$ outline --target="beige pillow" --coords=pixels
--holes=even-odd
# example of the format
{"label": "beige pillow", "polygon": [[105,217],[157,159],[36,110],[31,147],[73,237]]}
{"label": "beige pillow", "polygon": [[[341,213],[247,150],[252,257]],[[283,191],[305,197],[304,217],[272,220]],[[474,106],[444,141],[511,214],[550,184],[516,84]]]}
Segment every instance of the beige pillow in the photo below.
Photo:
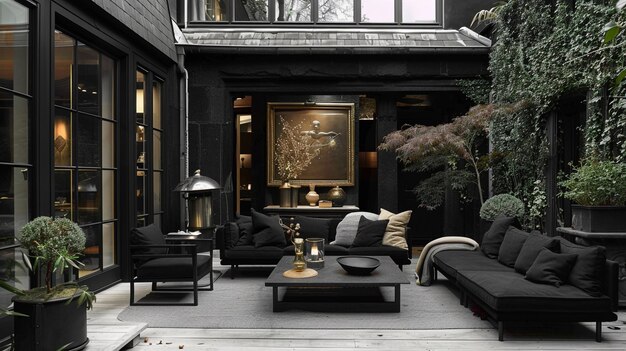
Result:
{"label": "beige pillow", "polygon": [[411,210],[405,211],[398,214],[393,213],[381,208],[378,220],[389,220],[383,237],[382,244],[385,245],[397,247],[404,249],[408,249],[406,238],[406,228],[411,216],[412,212]]}

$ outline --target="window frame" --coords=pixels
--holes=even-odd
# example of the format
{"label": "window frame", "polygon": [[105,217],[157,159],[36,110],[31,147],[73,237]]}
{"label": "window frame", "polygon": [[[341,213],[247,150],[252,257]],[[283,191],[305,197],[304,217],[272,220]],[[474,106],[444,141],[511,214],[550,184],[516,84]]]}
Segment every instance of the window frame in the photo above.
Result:
{"label": "window frame", "polygon": [[227,0],[225,8],[226,14],[225,16],[226,20],[220,21],[200,21],[191,19],[190,8],[196,0],[184,0],[184,26],[194,27],[221,26],[227,25],[272,27],[276,26],[315,27],[330,27],[334,26],[343,27],[392,27],[390,28],[405,27],[443,28],[443,12],[444,0],[434,0],[436,3],[436,18],[434,22],[424,22],[416,23],[402,22],[402,4],[403,0],[394,0],[394,22],[361,22],[361,0],[353,0],[353,21],[343,22],[319,22],[319,0],[311,0],[311,21],[302,22],[288,21],[276,21],[276,0],[268,0],[267,21],[239,21],[235,20],[235,0]]}

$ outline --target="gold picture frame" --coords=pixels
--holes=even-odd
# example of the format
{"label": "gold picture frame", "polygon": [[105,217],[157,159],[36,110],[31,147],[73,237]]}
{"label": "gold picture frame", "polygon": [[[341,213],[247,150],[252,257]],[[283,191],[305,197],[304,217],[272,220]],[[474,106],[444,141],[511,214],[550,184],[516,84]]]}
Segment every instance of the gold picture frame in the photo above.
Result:
{"label": "gold picture frame", "polygon": [[282,130],[281,117],[292,126],[300,125],[303,129],[301,133],[310,135],[314,142],[313,146],[320,150],[319,154],[297,179],[289,179],[290,184],[303,185],[314,184],[320,186],[355,186],[354,162],[355,158],[355,103],[294,103],[268,102],[267,107],[268,122],[267,127],[267,186],[280,186],[283,180],[279,179],[275,159],[275,147]]}

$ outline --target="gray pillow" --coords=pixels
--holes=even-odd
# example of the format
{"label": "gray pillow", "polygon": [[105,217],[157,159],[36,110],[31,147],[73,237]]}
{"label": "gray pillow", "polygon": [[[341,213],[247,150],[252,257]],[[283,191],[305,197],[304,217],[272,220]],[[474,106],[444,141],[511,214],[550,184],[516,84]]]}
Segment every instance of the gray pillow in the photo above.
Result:
{"label": "gray pillow", "polygon": [[354,212],[346,215],[342,221],[337,225],[335,240],[329,244],[333,244],[345,247],[350,247],[352,244],[358,230],[359,223],[361,216],[362,216],[369,220],[378,220],[378,214],[367,212]]}

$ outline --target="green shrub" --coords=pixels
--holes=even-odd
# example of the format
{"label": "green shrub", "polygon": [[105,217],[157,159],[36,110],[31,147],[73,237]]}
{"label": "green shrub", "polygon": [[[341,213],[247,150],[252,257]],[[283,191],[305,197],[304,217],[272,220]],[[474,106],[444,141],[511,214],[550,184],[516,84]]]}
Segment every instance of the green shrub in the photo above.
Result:
{"label": "green shrub", "polygon": [[571,200],[577,204],[587,206],[622,206],[626,205],[626,164],[617,162],[600,160],[593,158],[588,158],[583,161],[580,167],[576,168],[566,179],[559,184],[566,190],[561,194],[567,199]]}
{"label": "green shrub", "polygon": [[485,220],[492,221],[500,215],[511,217],[521,218],[524,214],[524,205],[522,201],[513,195],[507,194],[499,194],[487,199],[480,209],[480,217]]}

